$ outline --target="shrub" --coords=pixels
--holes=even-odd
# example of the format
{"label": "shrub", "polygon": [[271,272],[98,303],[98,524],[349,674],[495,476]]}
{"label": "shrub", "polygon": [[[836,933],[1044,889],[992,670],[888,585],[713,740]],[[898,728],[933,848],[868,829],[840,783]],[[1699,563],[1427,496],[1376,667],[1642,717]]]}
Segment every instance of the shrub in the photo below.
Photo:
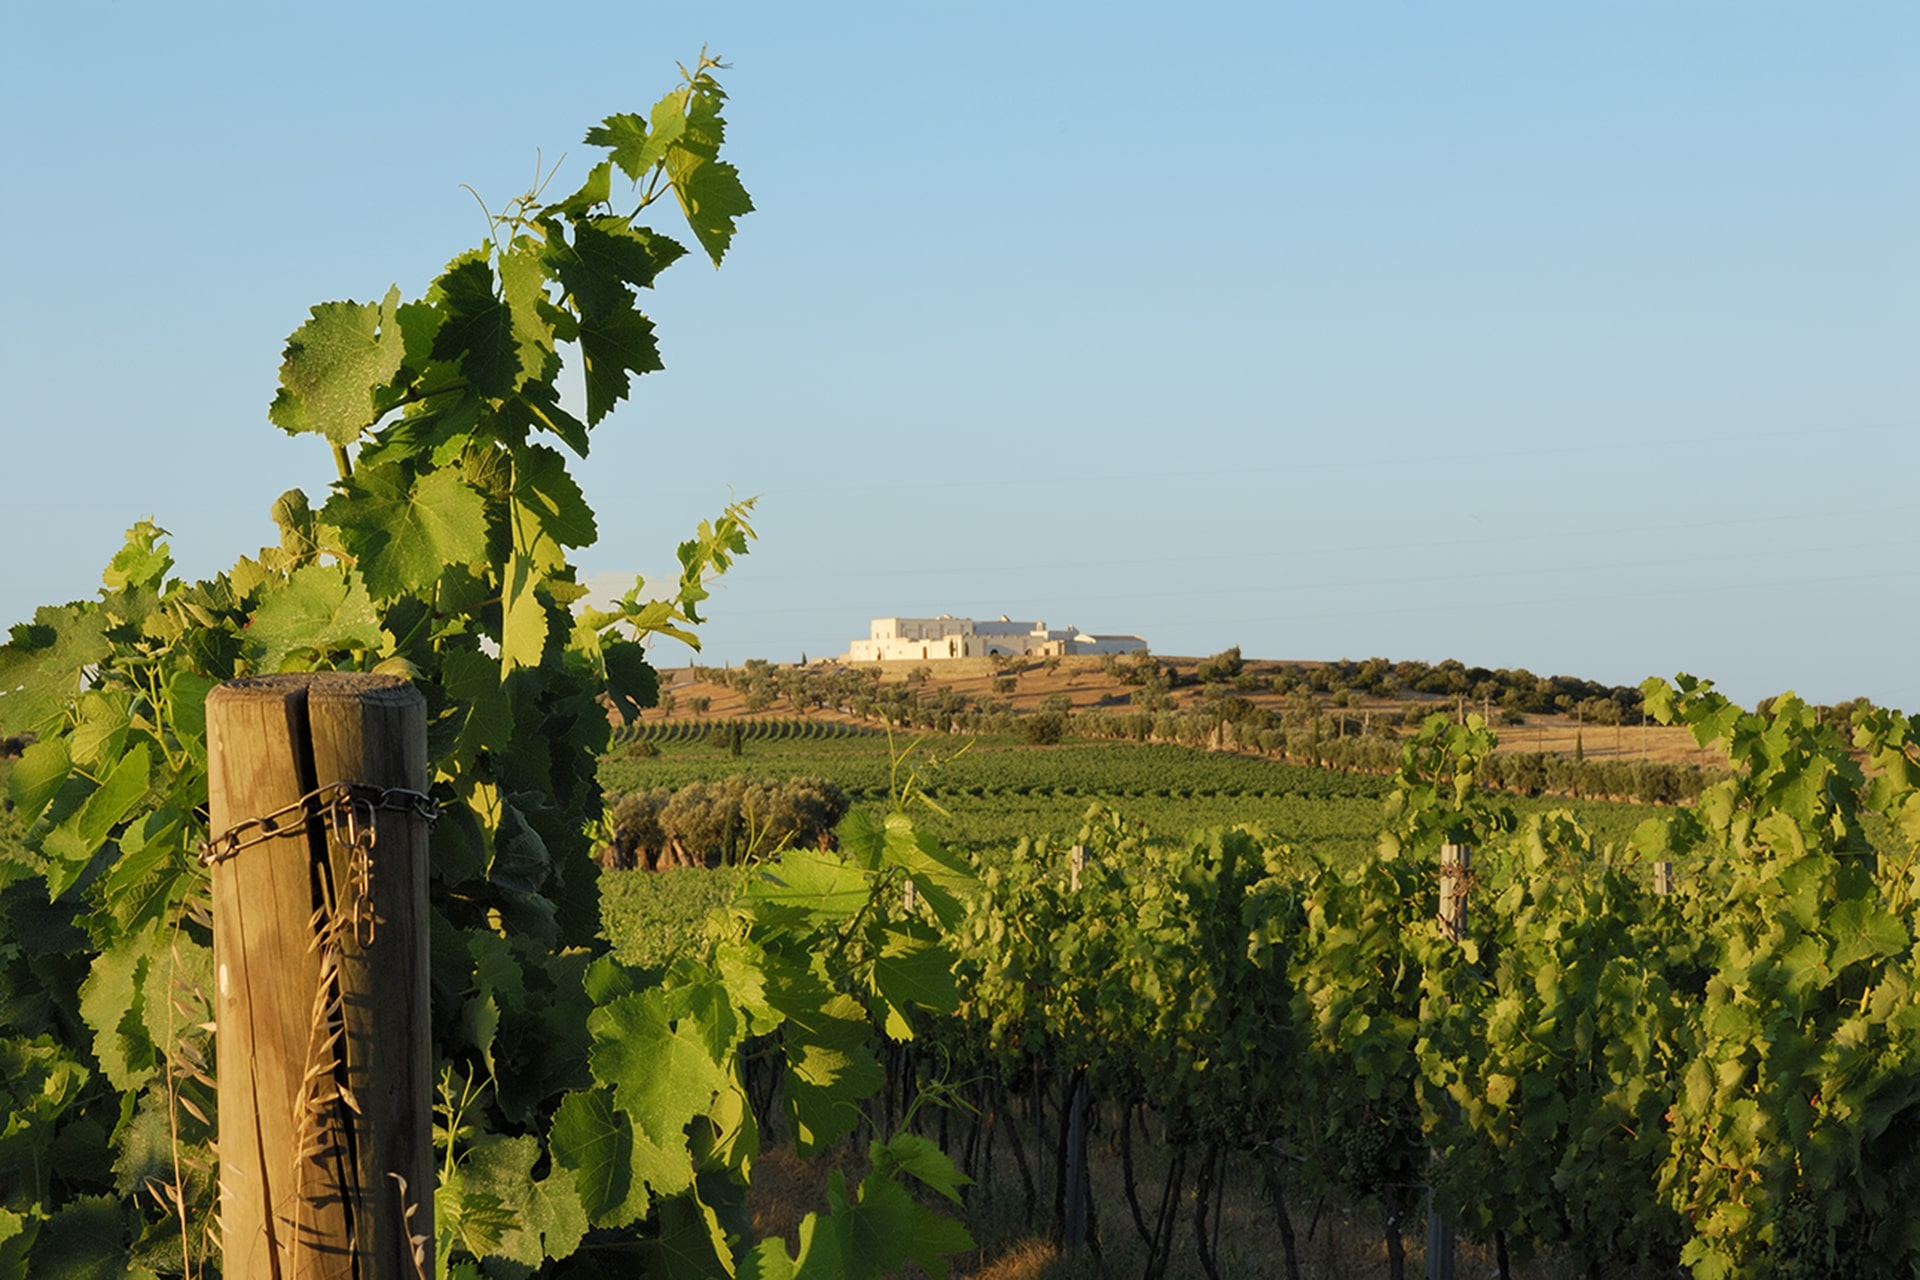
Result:
{"label": "shrub", "polygon": [[1037,745],[1055,745],[1064,737],[1069,718],[1059,711],[1043,711],[1024,717],[1020,722],[1022,734],[1028,742]]}

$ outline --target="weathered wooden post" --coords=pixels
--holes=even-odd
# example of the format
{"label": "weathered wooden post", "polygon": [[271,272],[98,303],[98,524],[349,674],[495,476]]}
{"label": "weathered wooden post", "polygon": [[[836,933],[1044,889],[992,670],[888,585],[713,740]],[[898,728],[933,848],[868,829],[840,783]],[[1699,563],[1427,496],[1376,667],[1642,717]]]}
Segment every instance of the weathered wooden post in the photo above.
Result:
{"label": "weathered wooden post", "polygon": [[[1075,1073],[1069,1096],[1064,1162],[1063,1244],[1069,1256],[1076,1255],[1085,1247],[1089,1182],[1087,1162],[1087,1110],[1089,1102],[1086,1072],[1083,1067]],[[1085,844],[1074,844],[1068,849],[1069,891],[1079,894],[1089,857]]]}
{"label": "weathered wooden post", "polygon": [[[1470,846],[1446,843],[1440,850],[1438,923],[1444,936],[1457,943],[1464,939],[1467,925],[1470,864]],[[1456,1232],[1438,1211],[1431,1185],[1427,1197],[1427,1233],[1425,1267],[1428,1280],[1454,1280]]]}
{"label": "weathered wooden post", "polygon": [[1655,861],[1653,868],[1653,882],[1654,892],[1659,896],[1669,896],[1674,892],[1673,863],[1667,860]]}
{"label": "weathered wooden post", "polygon": [[1470,872],[1470,845],[1444,844],[1440,850],[1438,922],[1444,935],[1456,943],[1464,939],[1467,923],[1468,897],[1468,880]]}
{"label": "weathered wooden post", "polygon": [[409,683],[389,676],[329,672],[261,676],[217,686],[207,701],[211,832],[205,854],[213,879],[221,1211],[225,1275],[309,1280],[413,1280],[432,1271],[434,1165],[430,1134],[432,1090],[428,1005],[427,830],[435,811],[428,797],[424,699]]}

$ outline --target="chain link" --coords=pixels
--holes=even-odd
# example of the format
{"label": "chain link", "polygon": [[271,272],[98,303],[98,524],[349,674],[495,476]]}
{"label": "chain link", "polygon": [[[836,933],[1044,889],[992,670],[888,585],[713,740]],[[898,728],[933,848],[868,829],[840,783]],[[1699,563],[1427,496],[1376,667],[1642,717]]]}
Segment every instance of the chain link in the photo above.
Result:
{"label": "chain link", "polygon": [[350,852],[349,873],[352,878],[352,928],[361,947],[372,945],[378,925],[373,906],[374,849],[377,837],[376,816],[379,811],[410,812],[431,825],[440,817],[440,804],[424,793],[406,788],[382,788],[363,783],[337,782],[317,788],[276,811],[242,821],[202,843],[198,860],[208,868],[230,859],[242,851],[278,837],[303,836],[312,820],[322,821],[344,840]]}

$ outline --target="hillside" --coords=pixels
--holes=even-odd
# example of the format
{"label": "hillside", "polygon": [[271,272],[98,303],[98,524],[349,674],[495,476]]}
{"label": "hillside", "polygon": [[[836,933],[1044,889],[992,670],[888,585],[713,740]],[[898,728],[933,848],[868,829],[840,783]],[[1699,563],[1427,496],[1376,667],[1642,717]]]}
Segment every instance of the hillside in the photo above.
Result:
{"label": "hillside", "polygon": [[752,661],[739,668],[688,667],[662,670],[662,705],[643,714],[642,721],[798,717],[844,722],[907,723],[900,713],[912,703],[960,716],[1025,718],[1050,712],[1103,713],[1109,716],[1214,711],[1231,720],[1262,711],[1284,725],[1332,738],[1401,736],[1432,713],[1481,713],[1497,728],[1501,752],[1541,752],[1595,760],[1645,760],[1712,767],[1722,763],[1716,752],[1697,748],[1687,730],[1642,722],[1638,692],[1568,677],[1537,677],[1529,672],[1474,668],[1459,664],[1258,660],[1229,653],[1209,657],[982,659],[849,665],[823,659],[803,666]]}

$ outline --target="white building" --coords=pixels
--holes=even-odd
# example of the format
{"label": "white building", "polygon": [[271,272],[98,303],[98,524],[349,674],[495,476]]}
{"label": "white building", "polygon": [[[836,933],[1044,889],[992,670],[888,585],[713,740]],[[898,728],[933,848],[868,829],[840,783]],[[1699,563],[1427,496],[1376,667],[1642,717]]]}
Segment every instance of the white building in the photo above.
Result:
{"label": "white building", "polygon": [[1124,654],[1148,648],[1145,639],[1132,635],[1095,635],[1073,628],[1049,629],[1045,622],[1012,621],[1004,615],[996,621],[979,622],[946,614],[936,618],[873,618],[869,638],[852,641],[845,662],[897,661],[924,661],[995,656],[1054,656]]}

